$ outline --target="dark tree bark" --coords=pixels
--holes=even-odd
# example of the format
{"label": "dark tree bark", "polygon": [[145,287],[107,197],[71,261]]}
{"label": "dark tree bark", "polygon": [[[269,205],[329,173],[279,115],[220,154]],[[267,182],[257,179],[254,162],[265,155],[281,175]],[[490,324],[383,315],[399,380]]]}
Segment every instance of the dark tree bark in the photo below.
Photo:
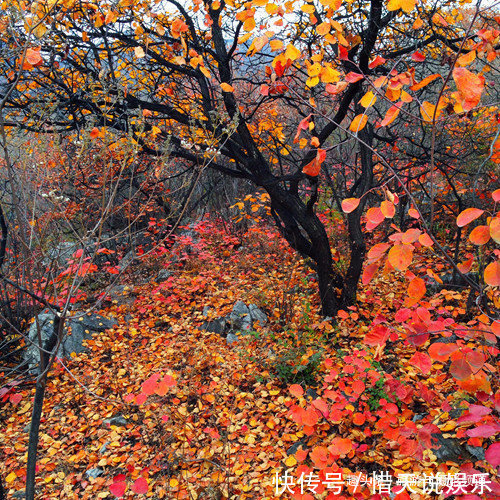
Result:
{"label": "dark tree bark", "polygon": [[37,380],[30,427],[28,449],[26,488],[26,500],[34,500],[35,496],[36,467],[37,459],[37,451],[39,439],[39,432],[47,381],[49,368],[49,364],[52,359],[52,351],[57,344],[61,334],[64,321],[57,313],[54,318],[53,333],[46,346],[42,346],[44,350],[40,349],[40,353],[39,376]]}

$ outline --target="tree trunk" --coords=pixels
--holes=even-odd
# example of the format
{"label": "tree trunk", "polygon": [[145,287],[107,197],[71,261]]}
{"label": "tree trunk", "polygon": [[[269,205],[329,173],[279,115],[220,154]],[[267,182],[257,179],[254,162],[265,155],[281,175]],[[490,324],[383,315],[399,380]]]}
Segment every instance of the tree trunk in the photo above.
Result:
{"label": "tree trunk", "polygon": [[360,144],[361,162],[361,173],[355,185],[356,187],[351,195],[362,199],[357,208],[347,216],[350,250],[350,261],[345,277],[340,301],[342,307],[347,307],[353,305],[356,301],[356,294],[363,267],[366,254],[366,245],[361,223],[361,216],[367,200],[365,194],[371,189],[373,182],[373,158],[371,148],[373,137],[373,130],[371,126],[368,126],[358,134],[361,140]]}
{"label": "tree trunk", "polygon": [[266,186],[271,199],[271,211],[279,230],[293,249],[303,256],[312,260],[317,273],[322,312],[325,316],[335,317],[340,307],[338,290],[342,285],[342,277],[334,271],[329,239],[324,226],[312,209],[304,204],[299,197],[274,185]]}
{"label": "tree trunk", "polygon": [[54,318],[53,333],[46,346],[41,346],[46,352],[40,350],[40,355],[39,376],[37,380],[31,420],[28,447],[27,471],[25,496],[26,500],[34,500],[35,496],[37,450],[39,439],[39,431],[43,407],[48,374],[48,368],[51,358],[52,360],[51,352],[57,344],[64,322],[57,313]]}

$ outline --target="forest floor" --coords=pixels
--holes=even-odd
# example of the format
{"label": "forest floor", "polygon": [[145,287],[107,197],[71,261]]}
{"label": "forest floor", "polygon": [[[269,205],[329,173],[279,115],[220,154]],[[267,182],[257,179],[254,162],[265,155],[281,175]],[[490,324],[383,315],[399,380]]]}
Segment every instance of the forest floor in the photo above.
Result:
{"label": "forest floor", "polygon": [[[383,348],[363,343],[366,334],[382,321],[398,325],[394,315],[404,306],[405,281],[396,274],[379,276],[359,291],[359,305],[341,313],[336,321],[320,317],[315,275],[272,230],[254,230],[241,239],[240,243],[215,234],[185,259],[170,267],[171,277],[158,284],[153,278],[164,261],[152,259],[128,271],[121,282],[130,286],[121,299],[97,312],[117,319],[120,324],[87,342],[88,351],[55,365],[51,373],[41,426],[37,479],[38,499],[154,498],[220,499],[327,498],[388,498],[380,484],[371,486],[367,479],[375,474],[451,474],[474,471],[488,474],[493,491],[486,496],[471,492],[466,498],[495,498],[495,469],[485,459],[485,451],[493,444],[492,436],[466,433],[473,423],[471,407],[478,402],[465,390],[458,390],[446,371],[446,362],[429,365],[415,356],[416,348],[390,339]],[[33,391],[27,387],[19,404],[5,403],[0,413],[0,470],[10,498],[22,498]],[[227,316],[237,301],[258,306],[268,316],[268,322],[230,344],[225,337],[202,329],[204,321]],[[452,316],[461,315],[465,297],[456,292],[440,295],[435,304],[429,299],[427,309]],[[352,483],[338,492],[324,475],[340,473]],[[322,484],[315,492],[312,482],[298,486],[299,476],[318,473]],[[404,487],[395,498],[438,498],[434,493],[414,493]],[[499,408],[485,397],[483,406],[494,411],[481,416],[485,425]],[[282,481],[286,471],[296,484],[295,494]],[[443,452],[432,449],[439,434]],[[351,480],[363,474],[364,486]],[[276,490],[277,475],[282,480]]]}

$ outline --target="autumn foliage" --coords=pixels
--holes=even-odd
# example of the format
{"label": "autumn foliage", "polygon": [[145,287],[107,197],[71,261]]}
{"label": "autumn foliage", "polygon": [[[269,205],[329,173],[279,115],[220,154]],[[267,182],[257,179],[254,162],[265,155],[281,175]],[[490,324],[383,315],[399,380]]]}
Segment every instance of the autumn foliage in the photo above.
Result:
{"label": "autumn foliage", "polygon": [[[1,346],[7,351],[2,359],[0,476],[9,496],[26,489],[29,498],[280,498],[429,498],[425,485],[410,492],[394,479],[410,474],[466,477],[462,492],[452,494],[465,500],[499,497],[499,446],[500,228],[498,70],[500,33],[496,6],[448,0],[436,4],[422,0],[218,1],[171,1],[63,2],[4,2],[0,16],[0,142],[2,147],[0,216]],[[63,323],[77,313],[91,311],[116,320],[116,326],[85,340],[86,351],[63,358],[26,336],[42,309],[54,311],[56,346],[66,336]],[[235,303],[241,300],[264,311],[268,321],[239,331],[227,330]],[[39,344],[41,356],[37,375],[22,364],[22,353],[31,341]],[[333,492],[332,478],[350,478],[364,476],[364,485],[349,482]],[[487,493],[467,483],[467,477],[487,477]],[[387,492],[369,478],[395,480]],[[311,477],[320,478],[311,490],[296,482]],[[452,495],[451,488],[434,492],[437,499]],[[56,248],[71,248],[64,258],[53,253]],[[279,492],[281,477],[294,478]]]}

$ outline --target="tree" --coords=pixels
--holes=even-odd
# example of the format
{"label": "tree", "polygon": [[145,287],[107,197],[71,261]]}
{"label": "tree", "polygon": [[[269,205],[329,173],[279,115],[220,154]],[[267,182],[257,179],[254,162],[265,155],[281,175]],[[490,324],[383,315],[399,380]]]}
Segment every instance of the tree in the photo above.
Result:
{"label": "tree", "polygon": [[[430,204],[436,200],[436,125],[446,114],[467,113],[479,104],[485,79],[462,67],[451,73],[460,56],[466,66],[472,52],[493,61],[497,36],[492,30],[472,33],[472,25],[489,13],[475,9],[472,22],[464,27],[452,21],[458,10],[452,0],[437,5],[415,1],[373,0],[343,4],[339,1],[280,5],[268,2],[241,3],[213,1],[186,4],[171,0],[150,3],[125,0],[118,3],[60,2],[52,12],[44,1],[31,4],[32,22],[42,19],[35,34],[44,38],[32,45],[26,69],[6,103],[10,125],[37,131],[55,131],[75,136],[85,129],[112,129],[125,135],[149,156],[162,156],[167,149],[179,168],[200,171],[207,166],[231,177],[245,179],[269,193],[273,220],[290,245],[316,267],[323,313],[330,315],[354,302],[367,248],[361,222],[364,208],[373,201],[372,188],[392,182],[400,189],[401,178],[388,168],[383,148],[395,149],[398,131],[390,126],[410,118],[423,129],[419,149],[430,151]],[[317,210],[321,190],[320,171],[334,178],[329,185],[338,201],[345,197],[361,200],[346,216],[350,260],[344,271],[334,268],[329,238]],[[352,169],[340,162],[338,173],[326,167],[344,133],[355,140],[352,146],[357,152]],[[277,110],[281,116],[279,128],[269,127],[267,109]],[[17,63],[7,59],[3,77],[8,80]],[[385,183],[374,171],[378,163],[387,174]],[[434,70],[444,60],[449,64],[442,76]],[[4,31],[4,44],[12,44],[12,33]],[[452,95],[449,84],[454,80],[458,90]],[[404,156],[399,159],[403,169],[408,168]],[[431,207],[430,228],[435,215]],[[425,100],[431,94],[437,102]]]}

